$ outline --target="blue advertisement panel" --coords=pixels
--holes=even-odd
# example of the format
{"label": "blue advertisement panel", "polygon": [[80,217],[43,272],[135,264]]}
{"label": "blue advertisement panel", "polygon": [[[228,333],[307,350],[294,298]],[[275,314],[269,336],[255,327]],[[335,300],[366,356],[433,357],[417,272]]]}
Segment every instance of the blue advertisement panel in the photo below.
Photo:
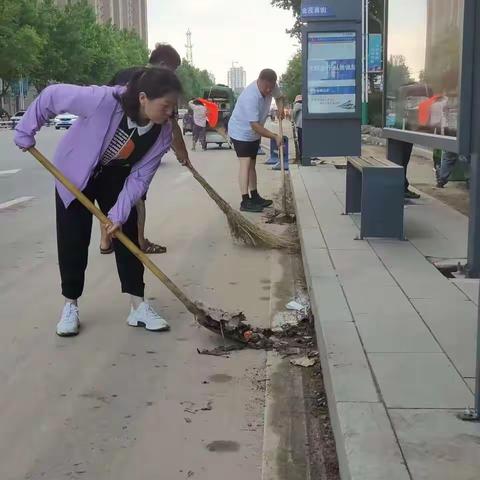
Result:
{"label": "blue advertisement panel", "polygon": [[379,73],[383,71],[383,57],[382,38],[382,34],[369,34],[368,67],[368,71],[372,73]]}
{"label": "blue advertisement panel", "polygon": [[355,110],[356,102],[356,32],[321,32],[308,34],[308,76],[307,80],[308,90],[308,112],[316,114],[335,113],[350,113]]}

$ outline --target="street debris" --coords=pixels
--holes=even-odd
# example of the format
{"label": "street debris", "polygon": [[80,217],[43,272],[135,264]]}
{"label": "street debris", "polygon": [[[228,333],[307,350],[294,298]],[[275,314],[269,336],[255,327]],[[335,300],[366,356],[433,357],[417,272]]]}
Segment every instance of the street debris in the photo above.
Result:
{"label": "street debris", "polygon": [[296,224],[296,216],[291,214],[286,214],[282,211],[275,209],[266,211],[264,215],[266,224],[276,224],[280,225],[289,224]]}
{"label": "street debris", "polygon": [[293,300],[288,303],[287,302],[286,308],[289,310],[293,310],[303,312],[304,312],[306,315],[308,306],[300,304],[300,303],[294,300]]}
{"label": "street debris", "polygon": [[283,333],[286,327],[297,327],[301,319],[300,319],[296,312],[287,312],[283,311],[281,312],[277,312],[274,316],[272,320],[272,331],[275,333]]}
{"label": "street debris", "polygon": [[203,411],[210,411],[214,408],[212,407],[213,403],[212,400],[209,400],[206,406],[201,408],[200,410]]}
{"label": "street debris", "polygon": [[[190,401],[180,402],[180,403],[184,408],[184,412],[193,415],[201,411],[209,411],[213,410],[213,400],[209,400],[205,406],[199,408],[195,408],[196,404],[195,403]],[[186,423],[190,423],[193,421],[188,417],[184,417]]]}
{"label": "street debris", "polygon": [[[221,356],[225,357],[229,357],[228,353],[234,351],[238,350],[242,350],[247,347],[242,344],[230,344],[232,345],[219,346],[212,349],[197,349],[198,354],[202,355]],[[207,381],[203,383],[208,383]]]}
{"label": "street debris", "polygon": [[293,365],[302,367],[306,368],[311,367],[315,365],[317,361],[315,358],[309,358],[309,356],[305,356],[303,357],[302,357],[290,360],[290,363]]}

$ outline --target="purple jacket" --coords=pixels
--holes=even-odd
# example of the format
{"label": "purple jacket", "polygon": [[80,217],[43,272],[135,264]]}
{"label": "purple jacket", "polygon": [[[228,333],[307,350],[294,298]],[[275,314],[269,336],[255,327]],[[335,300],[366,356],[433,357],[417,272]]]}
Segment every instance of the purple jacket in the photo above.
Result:
{"label": "purple jacket", "polygon": [[[48,120],[59,114],[69,112],[79,117],[60,141],[54,157],[54,163],[65,176],[81,190],[85,188],[95,168],[114,135],[114,134],[125,112],[113,94],[123,92],[125,87],[92,86],[86,87],[62,84],[58,84],[46,88],[30,106],[15,129],[15,144],[21,148],[28,148],[35,145],[35,134]],[[134,165],[115,204],[107,215],[112,222],[125,223],[133,206],[145,194],[154,175],[160,164],[162,156],[170,149],[172,141],[172,127],[170,121],[163,125],[159,138],[143,158]],[[66,207],[74,200],[74,196],[62,185],[57,182],[55,186]]]}

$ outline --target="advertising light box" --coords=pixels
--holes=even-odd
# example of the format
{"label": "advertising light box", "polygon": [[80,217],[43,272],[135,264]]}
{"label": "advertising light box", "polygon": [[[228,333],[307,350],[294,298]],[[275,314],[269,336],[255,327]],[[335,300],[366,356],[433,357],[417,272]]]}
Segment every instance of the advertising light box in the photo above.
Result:
{"label": "advertising light box", "polygon": [[356,68],[356,32],[308,32],[308,70],[307,74],[308,102],[308,113],[312,114],[351,113],[355,111],[356,105],[356,79],[357,75]]}

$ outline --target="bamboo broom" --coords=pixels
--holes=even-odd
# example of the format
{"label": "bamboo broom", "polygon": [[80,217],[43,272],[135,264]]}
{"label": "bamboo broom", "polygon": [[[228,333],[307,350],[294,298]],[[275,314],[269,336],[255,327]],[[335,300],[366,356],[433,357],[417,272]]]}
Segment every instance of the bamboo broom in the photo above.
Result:
{"label": "bamboo broom", "polygon": [[[204,307],[200,302],[194,302],[187,297],[160,269],[155,263],[122,232],[119,231],[115,233],[115,237],[134,255],[154,274],[187,309],[195,318],[199,324],[213,332],[233,340],[249,344],[248,340],[244,338],[243,333],[252,329],[251,325],[245,323],[245,316],[240,312],[233,315],[218,309]],[[101,210],[97,207],[71,182],[41,153],[36,148],[32,147],[27,150],[63,185],[74,195],[76,199],[96,217],[104,225],[110,225],[111,221],[105,216]]]}

